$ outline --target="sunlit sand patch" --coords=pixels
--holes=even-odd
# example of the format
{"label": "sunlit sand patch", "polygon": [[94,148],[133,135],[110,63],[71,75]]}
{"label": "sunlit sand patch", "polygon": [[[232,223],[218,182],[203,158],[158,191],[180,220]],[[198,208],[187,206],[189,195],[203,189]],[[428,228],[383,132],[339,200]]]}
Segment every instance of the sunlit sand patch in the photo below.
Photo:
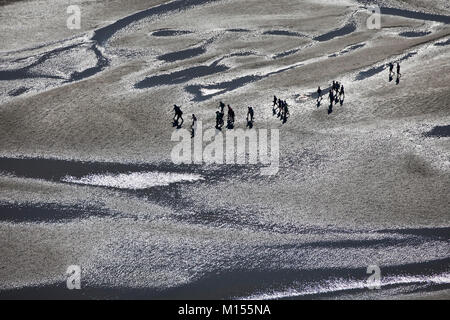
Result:
{"label": "sunlit sand patch", "polygon": [[[349,280],[339,279],[341,280],[330,281],[320,284],[315,287],[307,287],[302,290],[292,288],[284,291],[276,292],[262,293],[239,299],[241,300],[269,300],[293,297],[299,297],[312,295],[325,294],[335,292],[342,292],[368,288],[368,284],[367,281],[357,280]],[[427,276],[404,276],[388,277],[381,281],[380,286],[383,287],[395,285],[426,284],[446,284],[450,283],[450,273],[444,273],[442,274]]]}
{"label": "sunlit sand patch", "polygon": [[209,89],[203,88],[201,89],[202,95],[206,96],[211,95],[213,95],[218,93],[224,90],[222,89]]}
{"label": "sunlit sand patch", "polygon": [[66,176],[61,180],[64,182],[86,185],[109,187],[123,189],[139,190],[146,189],[157,186],[167,186],[174,183],[183,182],[192,182],[205,179],[202,176],[193,174],[166,173],[162,172],[137,172],[133,173],[89,175],[79,178],[71,176]]}

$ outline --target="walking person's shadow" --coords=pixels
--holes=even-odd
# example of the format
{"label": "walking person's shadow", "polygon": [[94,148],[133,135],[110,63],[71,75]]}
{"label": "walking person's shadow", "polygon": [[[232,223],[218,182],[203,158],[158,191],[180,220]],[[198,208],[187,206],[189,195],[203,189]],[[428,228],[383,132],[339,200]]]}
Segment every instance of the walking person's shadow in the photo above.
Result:
{"label": "walking person's shadow", "polygon": [[173,123],[173,127],[177,127],[175,128],[180,129],[182,126],[183,122],[182,121],[180,125],[179,120],[174,120]]}

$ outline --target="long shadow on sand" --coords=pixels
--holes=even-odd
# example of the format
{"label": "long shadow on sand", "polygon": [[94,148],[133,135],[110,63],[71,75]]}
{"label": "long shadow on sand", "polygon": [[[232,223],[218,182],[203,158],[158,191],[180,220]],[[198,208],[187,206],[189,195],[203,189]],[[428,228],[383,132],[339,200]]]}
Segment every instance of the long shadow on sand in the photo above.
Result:
{"label": "long shadow on sand", "polygon": [[174,62],[176,61],[189,59],[200,55],[206,52],[206,48],[202,47],[195,47],[197,48],[192,48],[174,52],[168,53],[157,57],[158,60],[162,60],[166,62]]}
{"label": "long shadow on sand", "polygon": [[193,165],[175,165],[170,163],[162,164],[145,164],[104,162],[88,162],[54,159],[32,158],[0,158],[0,172],[8,173],[20,177],[41,179],[60,182],[63,177],[68,176],[79,178],[87,175],[96,174],[115,173],[117,174],[122,173],[139,172],[154,171],[178,173],[192,172],[197,173],[201,172],[201,167]]}
{"label": "long shadow on sand", "polygon": [[[247,85],[254,82],[262,80],[271,76],[277,74],[299,67],[301,64],[292,66],[279,70],[262,75],[250,75],[237,78],[227,81],[216,84],[208,85],[190,85],[185,87],[186,91],[194,96],[193,101],[205,101],[210,99],[216,96],[238,89]],[[201,91],[205,89],[215,92],[209,94],[205,94]]]}
{"label": "long shadow on sand", "polygon": [[403,32],[399,34],[400,36],[409,38],[413,38],[426,36],[430,34],[431,34],[431,32],[419,31],[409,31],[407,32]]}
{"label": "long shadow on sand", "polygon": [[0,203],[0,221],[5,222],[19,223],[26,222],[44,222],[49,223],[64,222],[76,219],[81,219],[88,218],[91,216],[113,216],[113,214],[99,207],[91,205],[77,205],[69,206],[57,204],[49,205],[38,204],[34,205],[29,204],[25,205],[13,205],[4,203]]}
{"label": "long shadow on sand", "polygon": [[397,16],[399,16],[412,19],[430,21],[438,22],[446,24],[450,24],[450,16],[434,14],[425,13],[416,11],[412,11],[403,9],[385,7],[381,7],[381,14]]}
{"label": "long shadow on sand", "polygon": [[[50,59],[73,49],[75,49],[84,45],[83,43],[80,43],[72,45],[63,47],[52,50],[43,54],[34,62],[28,66],[16,69],[0,71],[0,81],[17,80],[35,78],[41,78],[62,80],[62,83],[68,83],[81,80],[94,75],[102,71],[109,65],[109,61],[95,45],[91,45],[90,50],[92,50],[95,55],[97,62],[95,66],[86,69],[80,72],[74,71],[68,79],[60,76],[42,74],[34,72],[32,69],[40,65]],[[27,90],[22,90],[18,88],[9,93],[10,96],[17,96],[27,92],[30,88],[24,88]]]}
{"label": "long shadow on sand", "polygon": [[449,39],[446,41],[435,43],[435,46],[446,46],[450,45],[450,39]]}
{"label": "long shadow on sand", "polygon": [[[343,295],[350,295],[356,296],[369,292],[365,284],[367,279],[366,268],[318,268],[301,270],[295,269],[265,269],[216,271],[208,273],[191,283],[173,288],[163,289],[108,287],[84,287],[80,290],[67,290],[65,283],[0,291],[0,299],[10,300],[19,299],[62,299],[66,300],[77,299],[122,299],[187,300],[234,299],[255,297],[277,299],[304,299],[337,298]],[[441,274],[448,271],[447,267],[450,262],[450,258],[427,262],[383,267],[383,278],[394,279],[392,284],[383,285],[383,290],[395,289],[395,295],[414,291],[419,292],[449,289],[450,284],[432,285],[426,282],[426,277]],[[413,276],[410,280],[405,280],[407,276]]]}
{"label": "long shadow on sand", "polygon": [[184,83],[194,79],[211,75],[226,71],[229,69],[227,66],[218,64],[218,62],[214,62],[214,63],[208,66],[198,66],[178,71],[168,74],[164,74],[145,78],[145,79],[135,84],[134,88],[141,89],[148,88],[165,85],[170,85]]}
{"label": "long shadow on sand", "polygon": [[[380,66],[374,67],[367,70],[363,71],[360,72],[356,75],[355,80],[360,81],[374,76],[382,72],[386,69],[386,65],[382,65]],[[418,53],[416,52],[411,52],[399,59],[399,62],[402,62],[416,55]]]}
{"label": "long shadow on sand", "polygon": [[32,68],[38,66],[53,57],[70,50],[77,48],[80,44],[75,44],[67,46],[63,47],[52,50],[41,55],[36,61],[25,67],[19,68],[18,69],[4,70],[0,71],[0,81],[15,80],[25,79],[30,78],[40,78],[65,79],[59,76],[37,74],[31,71]]}
{"label": "long shadow on sand", "polygon": [[430,131],[426,133],[424,133],[424,136],[429,137],[436,137],[440,138],[445,137],[450,137],[450,125],[445,125],[447,126],[437,126],[435,127]]}
{"label": "long shadow on sand", "polygon": [[354,23],[350,23],[341,28],[339,28],[314,38],[312,39],[321,42],[323,42],[331,40],[337,37],[341,37],[352,33],[357,30],[356,29],[356,25]]}
{"label": "long shadow on sand", "polygon": [[176,30],[166,29],[162,29],[152,33],[152,36],[159,37],[168,37],[184,35],[190,34],[192,33],[191,31],[183,30]]}
{"label": "long shadow on sand", "polygon": [[92,39],[96,41],[101,45],[108,41],[116,32],[124,28],[133,23],[152,16],[156,16],[170,12],[175,11],[182,10],[186,10],[192,7],[217,1],[219,0],[176,0],[171,2],[167,3],[141,11],[126,17],[117,21],[112,24],[96,30]]}

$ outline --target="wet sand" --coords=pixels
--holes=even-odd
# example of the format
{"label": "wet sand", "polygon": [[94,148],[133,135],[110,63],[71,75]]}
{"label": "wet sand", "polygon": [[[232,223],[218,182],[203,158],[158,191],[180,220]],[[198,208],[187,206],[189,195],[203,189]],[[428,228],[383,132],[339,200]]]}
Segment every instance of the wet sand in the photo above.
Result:
{"label": "wet sand", "polygon": [[[24,28],[9,34],[17,25],[10,21],[1,28],[7,34],[0,57],[0,298],[156,298],[378,299],[448,297],[449,285],[449,261],[450,145],[448,134],[450,107],[449,21],[450,13],[442,9],[446,2],[383,1],[382,30],[366,30],[367,13],[362,2],[346,1],[177,1],[171,3],[138,1],[128,6],[118,1],[103,9],[100,0],[86,8],[86,23],[80,31],[52,28],[52,24],[65,22],[65,15],[56,15],[44,23],[38,35]],[[175,165],[171,162],[172,104],[182,104],[187,128],[191,112],[212,128],[219,100],[232,105],[237,115],[236,128],[244,128],[247,106],[253,106],[256,112],[255,129],[280,129],[280,172],[274,177],[260,176],[259,166]],[[332,80],[340,80],[346,87],[346,101],[329,115],[326,99],[318,108],[314,94],[319,84],[326,93]],[[65,289],[65,271],[69,265],[81,265],[83,290],[73,293]],[[375,264],[380,266],[385,282],[381,290],[372,291],[365,288],[366,267]],[[284,125],[272,115],[272,95],[288,100],[291,116]],[[388,80],[387,62],[401,60],[402,74],[399,85]],[[30,1],[2,6],[1,13],[26,14]],[[141,175],[162,177],[158,186],[139,189]],[[173,181],[174,174],[202,176],[201,180]],[[37,20],[46,2],[28,20]],[[126,180],[122,189],[117,187],[117,175]],[[82,183],[96,178],[99,185]]]}

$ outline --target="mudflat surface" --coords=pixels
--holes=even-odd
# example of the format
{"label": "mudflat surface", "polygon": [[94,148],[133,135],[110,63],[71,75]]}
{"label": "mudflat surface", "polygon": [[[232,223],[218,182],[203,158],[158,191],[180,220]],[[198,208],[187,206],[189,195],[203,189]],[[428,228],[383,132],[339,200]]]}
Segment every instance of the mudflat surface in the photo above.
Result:
{"label": "mudflat surface", "polygon": [[[449,10],[447,1],[221,1],[181,0],[173,1],[81,1],[82,29],[66,29],[66,4],[49,1],[20,1],[0,6],[2,45],[0,52],[0,288],[0,298],[52,297],[77,298],[199,298],[370,299],[446,297],[450,288],[449,263],[450,144],[448,134],[450,115]],[[247,106],[255,109],[254,129],[280,129],[280,170],[276,176],[262,176],[258,165],[175,165],[172,161],[172,105],[182,105],[186,129],[194,112],[206,128],[213,128],[219,100],[232,105],[236,113],[236,129],[245,129]],[[326,98],[318,107],[315,95],[318,85],[326,92],[334,79],[345,85],[345,102],[329,112]],[[82,266],[82,292],[68,292],[65,287],[66,270],[69,265]],[[382,8],[382,29],[366,30],[367,5],[377,2]],[[284,125],[271,113],[273,95],[288,101],[291,116]],[[382,272],[382,290],[366,289],[367,266],[378,265]],[[388,62],[400,60],[402,77],[389,81]]]}

